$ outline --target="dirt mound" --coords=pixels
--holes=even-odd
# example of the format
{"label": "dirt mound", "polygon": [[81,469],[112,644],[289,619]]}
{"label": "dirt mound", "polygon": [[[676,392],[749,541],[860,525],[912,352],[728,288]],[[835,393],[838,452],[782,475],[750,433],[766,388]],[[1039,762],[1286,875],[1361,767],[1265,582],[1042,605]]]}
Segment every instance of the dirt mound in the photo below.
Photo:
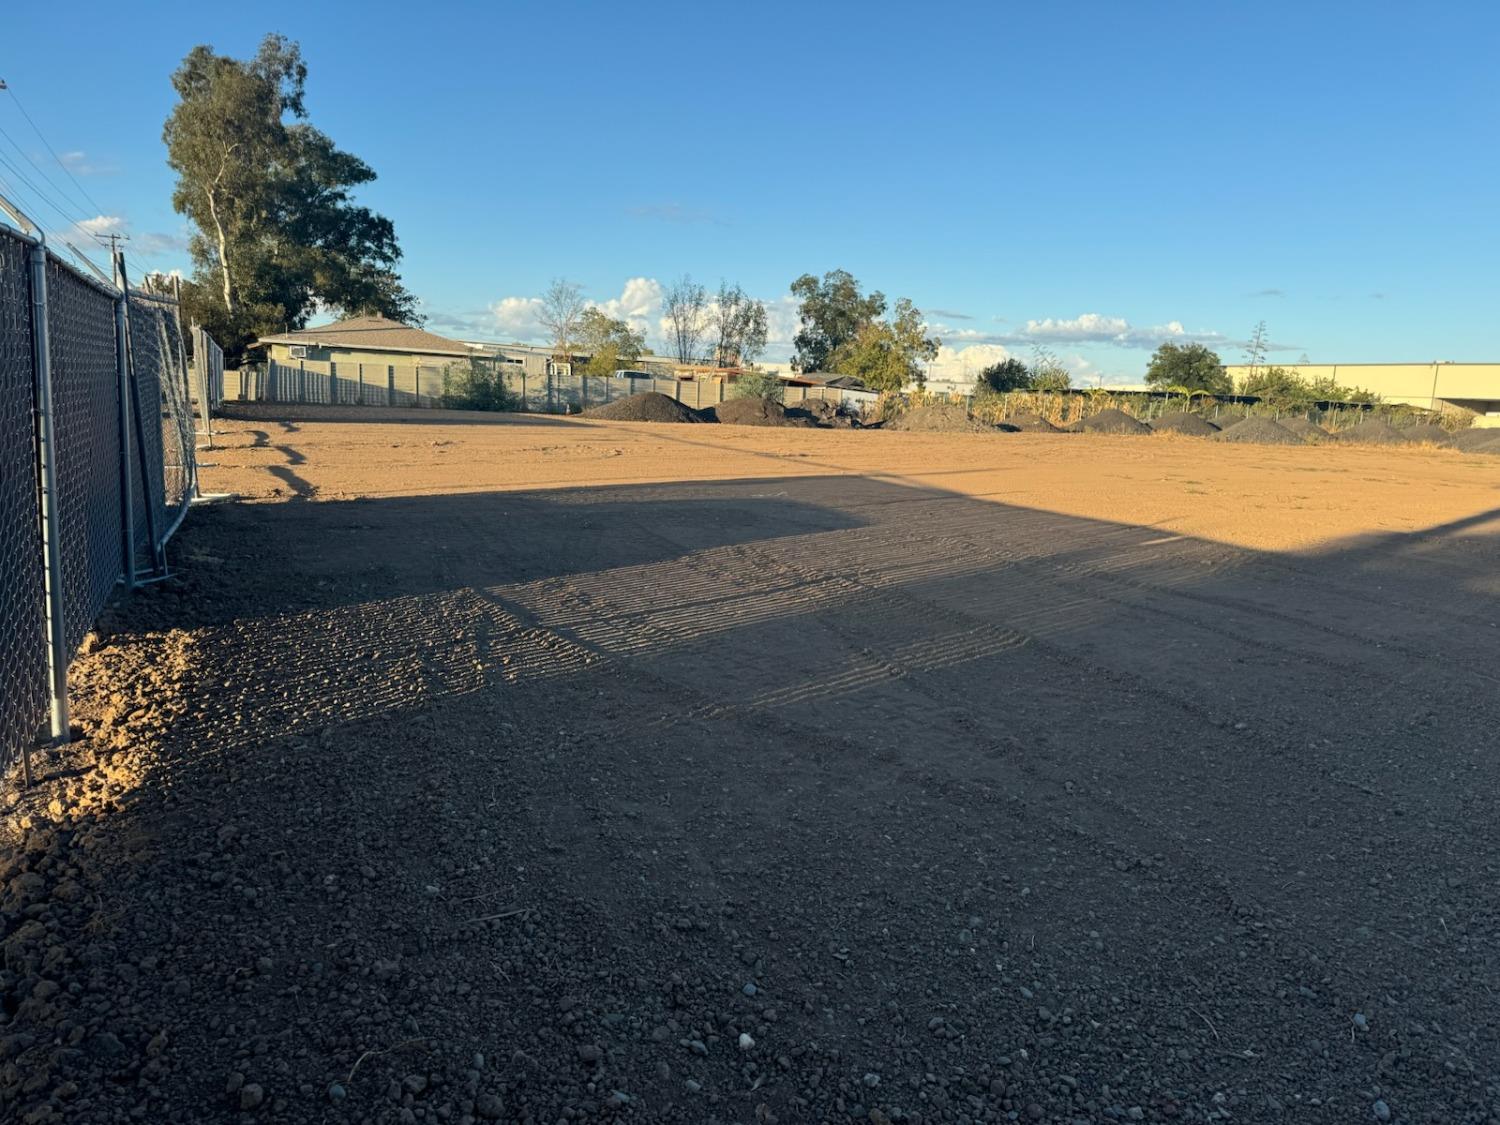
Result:
{"label": "dirt mound", "polygon": [[1452,439],[1452,446],[1466,452],[1487,452],[1500,453],[1500,429],[1478,428],[1458,432]]}
{"label": "dirt mound", "polygon": [[994,428],[969,416],[964,406],[949,404],[934,404],[913,409],[888,422],[884,428],[908,432],[926,432],[937,433],[994,432]]}
{"label": "dirt mound", "polygon": [[1453,444],[1453,435],[1436,423],[1425,422],[1415,424],[1400,431],[1407,439],[1413,442],[1448,446]]}
{"label": "dirt mound", "polygon": [[1385,445],[1408,444],[1412,439],[1408,438],[1404,432],[1393,427],[1381,419],[1370,418],[1349,429],[1338,432],[1332,435],[1335,440],[1342,442]]}
{"label": "dirt mound", "polygon": [[1256,416],[1252,416],[1213,436],[1212,440],[1240,443],[1275,444],[1293,445],[1306,443],[1303,438],[1287,429],[1272,419]]}
{"label": "dirt mound", "polygon": [[1150,424],[1152,431],[1160,433],[1174,433],[1192,436],[1210,436],[1219,432],[1219,428],[1199,415],[1191,412],[1178,411],[1165,413]]}
{"label": "dirt mound", "polygon": [[703,415],[722,424],[760,426],[800,427],[807,428],[817,424],[810,417],[794,415],[774,400],[757,397],[740,397],[727,400],[705,410]]}
{"label": "dirt mound", "polygon": [[1110,408],[1083,419],[1077,425],[1077,432],[1111,434],[1147,434],[1151,432],[1151,428],[1120,409]]}
{"label": "dirt mound", "polygon": [[1241,414],[1225,414],[1209,419],[1211,423],[1218,427],[1221,432],[1234,426],[1245,420],[1246,416]]}
{"label": "dirt mound", "polygon": [[1022,413],[1004,419],[1004,424],[1019,432],[1062,433],[1062,428],[1038,414],[1031,413]]}
{"label": "dirt mound", "polygon": [[583,417],[596,419],[641,422],[676,423],[693,423],[705,421],[696,411],[669,397],[657,392],[643,392],[585,411]]}
{"label": "dirt mound", "polygon": [[1326,440],[1329,436],[1328,432],[1307,419],[1298,417],[1291,417],[1277,421],[1280,426],[1309,442],[1321,441]]}
{"label": "dirt mound", "polygon": [[841,412],[837,404],[825,400],[815,399],[807,399],[785,408],[787,419],[800,419],[821,427],[834,428],[859,428],[859,422],[852,415]]}

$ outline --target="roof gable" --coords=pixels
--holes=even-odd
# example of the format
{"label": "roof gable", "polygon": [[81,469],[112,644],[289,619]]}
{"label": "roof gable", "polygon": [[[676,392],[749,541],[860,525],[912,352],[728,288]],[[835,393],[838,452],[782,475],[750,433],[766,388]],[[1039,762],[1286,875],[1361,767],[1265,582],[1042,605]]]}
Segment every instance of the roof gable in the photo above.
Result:
{"label": "roof gable", "polygon": [[379,316],[352,317],[332,324],[262,337],[255,345],[276,344],[302,344],[336,348],[395,351],[425,354],[446,354],[468,356],[472,350],[463,343]]}

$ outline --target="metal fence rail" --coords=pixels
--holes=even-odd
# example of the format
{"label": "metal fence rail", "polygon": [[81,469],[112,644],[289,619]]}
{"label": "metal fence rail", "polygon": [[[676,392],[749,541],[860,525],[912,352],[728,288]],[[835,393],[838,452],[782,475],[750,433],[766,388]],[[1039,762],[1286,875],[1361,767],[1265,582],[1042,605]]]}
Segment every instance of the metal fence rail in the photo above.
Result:
{"label": "metal fence rail", "polygon": [[2,198],[0,210],[15,226],[0,221],[0,771],[7,771],[19,757],[30,780],[29,750],[45,729],[55,743],[69,738],[66,675],[70,661],[117,586],[131,586],[165,575],[165,547],[197,489],[188,373],[177,302],[167,296],[127,288],[122,258],[117,256],[115,284],[81,271],[51,253],[37,227]]}

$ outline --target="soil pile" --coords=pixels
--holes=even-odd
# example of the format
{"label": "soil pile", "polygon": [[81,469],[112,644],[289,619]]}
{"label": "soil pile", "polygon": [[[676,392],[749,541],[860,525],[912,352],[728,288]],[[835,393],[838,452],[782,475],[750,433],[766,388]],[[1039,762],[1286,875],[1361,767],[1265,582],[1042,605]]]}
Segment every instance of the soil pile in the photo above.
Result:
{"label": "soil pile", "polygon": [[1401,431],[1407,439],[1413,442],[1448,446],[1453,444],[1453,436],[1441,426],[1434,423],[1427,422],[1413,425]]}
{"label": "soil pile", "polygon": [[1147,434],[1152,431],[1148,426],[1126,413],[1118,409],[1110,408],[1081,420],[1076,426],[1077,432],[1109,434]]}
{"label": "soil pile", "polygon": [[842,413],[836,403],[818,399],[807,399],[786,408],[786,416],[790,419],[803,419],[820,427],[837,428],[859,428],[859,422],[851,415]]}
{"label": "soil pile", "polygon": [[758,397],[740,397],[727,400],[703,411],[707,419],[730,425],[811,427],[816,424],[812,419],[804,416],[794,416],[776,401]]}
{"label": "soil pile", "polygon": [[1018,432],[1060,433],[1063,429],[1037,413],[1023,413],[1009,417],[1004,420],[1004,424]]}
{"label": "soil pile", "polygon": [[657,392],[643,392],[585,411],[583,416],[596,419],[638,422],[680,423],[696,423],[704,420],[698,413],[676,400]]}
{"label": "soil pile", "polygon": [[1500,429],[1481,428],[1461,431],[1452,437],[1452,446],[1466,452],[1487,452],[1500,453]]}
{"label": "soil pile", "polygon": [[1210,419],[1211,423],[1217,426],[1221,432],[1227,430],[1245,420],[1246,416],[1239,414],[1233,414],[1229,415],[1223,415]]}
{"label": "soil pile", "polygon": [[1199,415],[1191,412],[1179,411],[1166,413],[1150,424],[1152,431],[1160,433],[1174,433],[1192,436],[1210,436],[1219,432],[1219,428]]}
{"label": "soil pile", "polygon": [[1257,416],[1252,416],[1213,436],[1213,440],[1240,443],[1275,444],[1292,445],[1305,444],[1304,439],[1271,419]]}
{"label": "soil pile", "polygon": [[1308,442],[1325,441],[1329,436],[1328,432],[1307,419],[1298,417],[1292,417],[1279,420],[1277,424]]}
{"label": "soil pile", "polygon": [[1406,433],[1391,426],[1382,420],[1371,418],[1349,429],[1333,434],[1334,439],[1343,442],[1386,445],[1401,444],[1408,444],[1411,440]]}
{"label": "soil pile", "polygon": [[969,416],[964,407],[951,404],[934,404],[913,409],[888,422],[885,429],[909,432],[945,433],[967,433],[994,432],[994,428]]}

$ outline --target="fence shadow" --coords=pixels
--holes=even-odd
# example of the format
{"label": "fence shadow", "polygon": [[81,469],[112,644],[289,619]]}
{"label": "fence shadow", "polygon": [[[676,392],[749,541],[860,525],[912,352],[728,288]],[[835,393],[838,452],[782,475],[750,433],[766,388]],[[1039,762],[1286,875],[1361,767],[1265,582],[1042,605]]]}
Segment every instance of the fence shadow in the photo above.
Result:
{"label": "fence shadow", "polygon": [[[970,1067],[1037,1039],[1088,1083],[1130,1082],[1131,1063],[1103,1061],[1036,1014],[1043,1000],[1121,1059],[1142,1034],[1174,1051],[1156,1070],[1189,1098],[1228,1088],[1345,1091],[1369,1073],[1371,1046],[1341,1029],[1355,1010],[1429,1026],[1487,1026],[1500,1012],[1488,991],[1444,985],[1493,977],[1496,951],[1445,931],[1494,921],[1481,895],[1500,859],[1494,758],[1498,509],[1423,532],[1280,555],[871,479],[795,478],[237,507],[195,513],[180,541],[181,582],[121,609],[106,645],[130,647],[178,627],[190,672],[150,764],[171,786],[146,784],[90,827],[94,846],[77,860],[124,930],[164,943],[157,901],[172,903],[172,932],[215,933],[230,914],[246,949],[324,949],[363,965],[398,956],[408,972],[464,982],[422,998],[421,1034],[509,1059],[491,1005],[528,1027],[556,1019],[556,997],[578,995],[645,1028],[662,1020],[659,979],[734,997],[751,974],[779,998],[775,1036],[888,1057],[892,1085],[938,1064],[894,1009],[963,1023],[942,1057]],[[158,864],[150,900],[126,860],[142,830],[165,857],[221,848],[226,825],[244,824],[236,879],[276,906],[245,909],[243,893]],[[1465,1064],[1382,1075],[1413,1113],[1438,1110],[1500,1064],[1500,1045],[1467,1039]],[[619,1045],[632,1096],[663,1117],[683,1097],[680,1078],[656,1078],[649,1046]],[[760,1099],[794,1120],[820,1054],[728,1103],[745,1118]],[[145,1010],[176,1042],[208,1043],[203,1004],[160,998]],[[512,909],[545,935],[608,933],[608,950],[560,942],[531,959],[497,921]],[[307,1073],[346,1073],[368,1043],[316,1046]],[[299,1018],[292,1001],[248,985],[265,1028]],[[367,1062],[374,1089],[403,1076],[400,1059]],[[1018,1070],[1012,1082],[1050,1107],[1051,1086]],[[738,1063],[711,1054],[704,1070],[729,1082]],[[197,1079],[175,1072],[165,1081],[185,1099]],[[332,896],[323,875],[361,889]],[[1287,1049],[1315,1037],[1321,1053]]]}

